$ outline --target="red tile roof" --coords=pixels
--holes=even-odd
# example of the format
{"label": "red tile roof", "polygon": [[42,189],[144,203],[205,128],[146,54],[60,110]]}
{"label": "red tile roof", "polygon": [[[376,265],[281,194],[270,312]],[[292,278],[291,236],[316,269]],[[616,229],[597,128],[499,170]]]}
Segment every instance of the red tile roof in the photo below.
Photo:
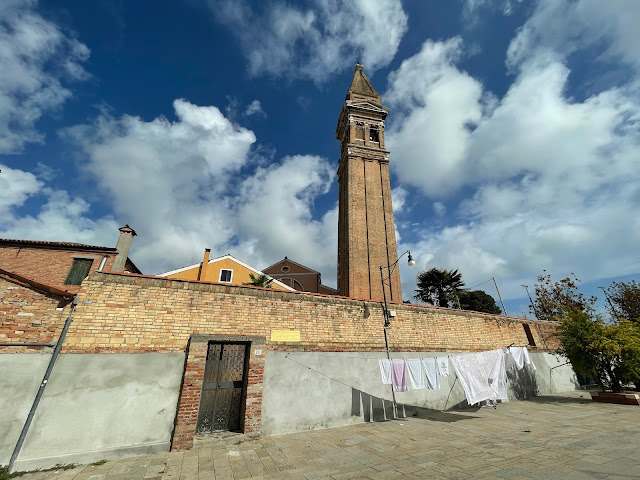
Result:
{"label": "red tile roof", "polygon": [[35,247],[52,248],[77,249],[86,250],[97,250],[102,251],[117,252],[116,248],[110,247],[98,246],[72,242],[60,242],[40,240],[3,239],[0,239],[0,245],[11,245]]}
{"label": "red tile roof", "polygon": [[0,277],[10,281],[45,294],[54,296],[63,300],[70,300],[74,298],[75,294],[57,288],[34,280],[30,278],[0,268]]}

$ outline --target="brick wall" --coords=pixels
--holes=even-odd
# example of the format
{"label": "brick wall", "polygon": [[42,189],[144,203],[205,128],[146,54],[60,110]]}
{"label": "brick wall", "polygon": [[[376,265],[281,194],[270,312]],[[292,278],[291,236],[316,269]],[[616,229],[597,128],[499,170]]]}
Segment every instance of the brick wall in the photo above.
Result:
{"label": "brick wall", "polygon": [[[60,311],[55,309],[60,303],[60,299],[40,293],[24,286],[0,277],[0,343],[50,343],[55,341],[63,327],[66,316],[69,311],[68,305]],[[40,352],[42,348],[18,347],[0,347],[0,353],[29,352]]]}
{"label": "brick wall", "polygon": [[49,249],[43,248],[15,247],[1,246],[0,251],[0,268],[32,278],[42,283],[74,293],[80,291],[80,285],[65,285],[64,282],[73,262],[73,258],[90,258],[94,260],[90,271],[97,271],[103,257],[109,255],[103,271],[110,271],[116,253]]}
{"label": "brick wall", "polygon": [[[279,292],[254,288],[153,278],[135,275],[94,273],[83,283],[76,312],[63,351],[70,352],[157,352],[184,351],[191,335],[240,335],[265,337],[268,349],[343,351],[384,351],[382,308],[380,302],[365,301],[300,293]],[[528,323],[538,348],[544,348],[544,338],[553,331],[553,323],[528,321],[521,319],[430,307],[394,304],[393,308],[397,313],[388,332],[390,348],[396,351],[480,351],[503,347],[510,344],[527,345],[527,338],[521,323]],[[301,341],[293,343],[271,341],[271,330],[300,330]]]}
{"label": "brick wall", "polygon": [[263,380],[265,353],[263,347],[266,340],[262,337],[240,337],[235,335],[221,336],[198,335],[191,337],[187,347],[187,357],[184,376],[178,406],[171,448],[173,450],[186,450],[192,448],[194,440],[203,384],[203,380],[209,341],[234,341],[249,342],[251,347],[246,350],[249,357],[243,427],[244,434],[250,437],[256,437],[260,435],[260,429],[262,413],[262,402]]}

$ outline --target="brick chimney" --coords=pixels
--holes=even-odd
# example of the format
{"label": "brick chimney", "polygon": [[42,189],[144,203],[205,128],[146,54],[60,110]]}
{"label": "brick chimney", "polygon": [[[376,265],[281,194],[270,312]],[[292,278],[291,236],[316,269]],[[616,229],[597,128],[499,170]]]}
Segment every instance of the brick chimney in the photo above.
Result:
{"label": "brick chimney", "polygon": [[126,263],[133,238],[137,234],[128,224],[123,227],[119,228],[120,234],[116,247],[118,253],[112,265],[111,271],[116,272],[123,272],[125,268]]}
{"label": "brick chimney", "polygon": [[202,280],[206,280],[206,273],[209,261],[210,254],[210,250],[208,247],[205,251],[202,264],[201,265],[198,275],[198,281]]}

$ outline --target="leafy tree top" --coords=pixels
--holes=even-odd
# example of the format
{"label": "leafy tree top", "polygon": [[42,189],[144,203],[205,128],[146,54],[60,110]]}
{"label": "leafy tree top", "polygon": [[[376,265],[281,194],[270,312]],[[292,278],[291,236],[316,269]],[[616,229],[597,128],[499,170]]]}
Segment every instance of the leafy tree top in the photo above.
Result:
{"label": "leafy tree top", "polygon": [[479,312],[483,312],[493,314],[501,314],[502,312],[496,303],[494,298],[492,296],[481,290],[475,290],[471,291],[463,291],[459,293],[459,300],[461,309],[466,310],[471,310]]}
{"label": "leafy tree top", "polygon": [[265,288],[272,288],[271,283],[272,285],[273,280],[272,278],[264,274],[257,276],[249,272],[250,280],[252,281],[243,283],[243,285],[248,285],[260,287]]}
{"label": "leafy tree top", "polygon": [[612,305],[607,304],[607,309],[613,318],[622,318],[640,324],[640,285],[634,280],[627,282],[613,282],[606,290],[608,298]]}
{"label": "leafy tree top", "polygon": [[419,273],[417,279],[417,288],[414,295],[415,299],[432,305],[444,307],[453,307],[456,302],[455,296],[461,292],[465,284],[462,280],[462,276],[457,269],[453,270],[447,270],[434,267]]}
{"label": "leafy tree top", "polygon": [[573,272],[568,277],[556,282],[552,282],[550,274],[543,270],[544,274],[539,276],[535,288],[535,299],[530,309],[537,319],[555,321],[565,317],[569,311],[586,312],[593,312],[596,297],[591,297],[587,298],[577,290],[580,281]]}

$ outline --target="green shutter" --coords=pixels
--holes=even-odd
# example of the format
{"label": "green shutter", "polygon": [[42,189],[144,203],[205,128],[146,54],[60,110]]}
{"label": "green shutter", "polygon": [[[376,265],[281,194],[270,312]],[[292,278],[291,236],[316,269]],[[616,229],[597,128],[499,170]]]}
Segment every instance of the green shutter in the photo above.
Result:
{"label": "green shutter", "polygon": [[80,285],[82,282],[88,275],[93,262],[93,260],[89,259],[74,259],[70,270],[66,278],[64,283],[68,285]]}

